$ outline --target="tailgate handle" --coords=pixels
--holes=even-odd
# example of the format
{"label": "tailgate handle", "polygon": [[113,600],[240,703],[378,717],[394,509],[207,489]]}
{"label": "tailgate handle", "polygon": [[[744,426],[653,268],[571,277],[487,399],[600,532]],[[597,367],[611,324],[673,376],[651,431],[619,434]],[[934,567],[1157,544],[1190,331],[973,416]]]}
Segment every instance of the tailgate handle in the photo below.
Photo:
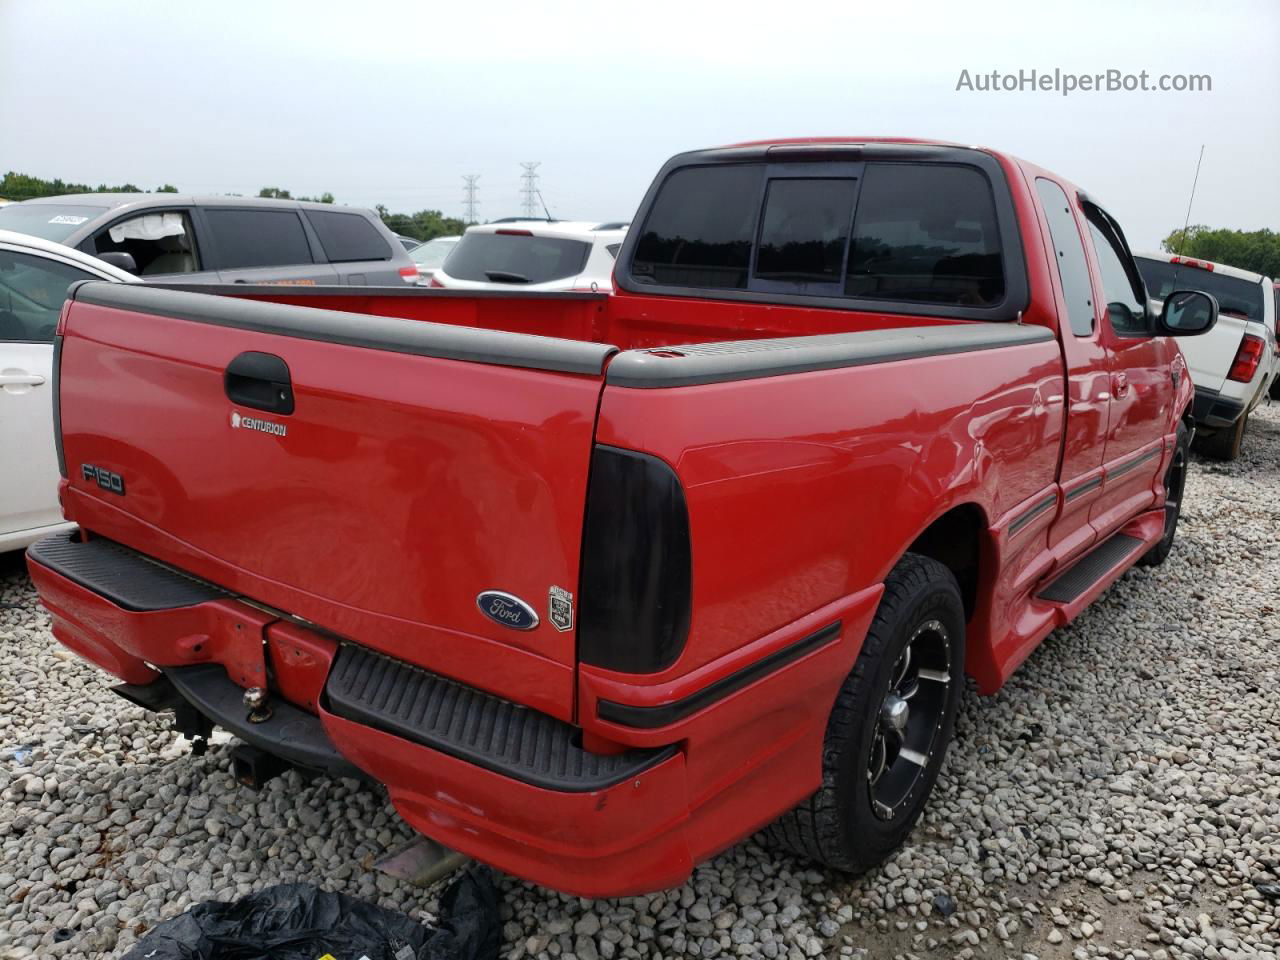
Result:
{"label": "tailgate handle", "polygon": [[226,368],[224,382],[226,394],[233,403],[259,410],[285,415],[294,413],[294,397],[289,369],[283,358],[270,354],[250,351],[239,354]]}

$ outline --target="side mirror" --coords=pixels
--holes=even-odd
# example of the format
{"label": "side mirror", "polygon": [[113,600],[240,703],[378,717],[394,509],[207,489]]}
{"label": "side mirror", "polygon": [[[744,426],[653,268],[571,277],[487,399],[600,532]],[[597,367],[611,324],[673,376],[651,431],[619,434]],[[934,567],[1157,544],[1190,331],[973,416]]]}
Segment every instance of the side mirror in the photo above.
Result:
{"label": "side mirror", "polygon": [[1176,291],[1169,294],[1164,301],[1159,323],[1162,334],[1173,336],[1191,336],[1203,334],[1212,329],[1218,319],[1219,307],[1217,300],[1212,295],[1199,291]]}
{"label": "side mirror", "polygon": [[121,251],[111,251],[97,254],[97,258],[102,261],[132,274],[137,274],[138,270],[135,259],[130,253]]}

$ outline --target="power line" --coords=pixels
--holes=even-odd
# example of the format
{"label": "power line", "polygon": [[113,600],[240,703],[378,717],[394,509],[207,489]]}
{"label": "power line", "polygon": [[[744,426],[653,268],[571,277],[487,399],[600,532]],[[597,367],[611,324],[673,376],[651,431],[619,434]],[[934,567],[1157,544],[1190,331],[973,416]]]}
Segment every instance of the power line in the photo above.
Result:
{"label": "power line", "polygon": [[477,223],[476,210],[479,204],[476,198],[477,184],[480,175],[476,174],[462,176],[465,184],[464,191],[464,202],[466,221],[469,225]]}
{"label": "power line", "polygon": [[541,162],[520,162],[520,166],[525,170],[521,177],[523,185],[521,190],[525,215],[530,218],[536,218],[538,207],[538,182],[539,176],[536,172]]}

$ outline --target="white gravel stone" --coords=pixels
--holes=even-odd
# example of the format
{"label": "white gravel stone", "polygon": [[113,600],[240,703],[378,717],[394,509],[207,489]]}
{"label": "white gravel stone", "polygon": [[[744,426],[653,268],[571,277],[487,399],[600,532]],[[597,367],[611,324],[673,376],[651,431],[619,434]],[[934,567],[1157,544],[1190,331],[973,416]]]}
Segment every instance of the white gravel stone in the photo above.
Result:
{"label": "white gravel stone", "polygon": [[[1075,623],[1051,636],[996,697],[965,698],[956,737],[930,806],[905,848],[881,869],[852,880],[746,841],[698,868],[684,887],[654,895],[592,902],[501,877],[503,958],[653,960],[659,957],[874,958],[974,957],[1256,960],[1280,955],[1280,899],[1269,894],[1280,882],[1280,406],[1254,413],[1241,460],[1225,465],[1194,458],[1177,545],[1164,567],[1131,571]],[[58,647],[17,557],[0,557],[0,960],[34,957],[99,958],[121,954],[154,924],[209,898],[232,898],[274,883],[301,880],[375,901],[424,919],[434,917],[441,888],[419,889],[368,872],[369,861],[411,836],[379,791],[348,782],[284,775],[255,795],[231,779],[225,740],[199,759],[156,718],[112,695],[105,675]]]}

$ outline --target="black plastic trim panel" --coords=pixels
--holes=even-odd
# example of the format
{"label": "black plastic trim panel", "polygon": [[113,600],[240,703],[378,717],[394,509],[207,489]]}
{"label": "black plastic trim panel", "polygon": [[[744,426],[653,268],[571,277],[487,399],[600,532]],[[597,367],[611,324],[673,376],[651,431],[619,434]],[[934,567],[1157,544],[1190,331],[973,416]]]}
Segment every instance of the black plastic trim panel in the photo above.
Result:
{"label": "black plastic trim panel", "polygon": [[786,338],[721,342],[624,351],[609,363],[606,377],[608,385],[644,388],[687,386],[874,364],[1054,341],[1054,332],[1041,326],[976,322]]}
{"label": "black plastic trim panel", "polygon": [[[127,284],[83,280],[68,289],[68,298],[76,302],[269,334],[400,353],[472,362],[600,376],[608,358],[618,350],[612,345],[329,310],[184,291],[147,284]],[[294,288],[275,287],[271,292],[293,296]],[[341,293],[350,296],[352,288],[344,286]],[[244,294],[246,290],[234,288],[231,292]]]}
{"label": "black plastic trim panel", "polygon": [[63,345],[63,338],[60,334],[54,338],[54,345],[52,361],[52,374],[50,387],[55,450],[60,476],[65,479],[68,477],[62,433],[60,401],[60,373]]}
{"label": "black plastic trim panel", "polygon": [[737,671],[678,701],[658,706],[634,706],[603,700],[598,701],[597,714],[601,719],[639,729],[653,729],[679,721],[816,649],[836,640],[839,636],[842,621],[837,621]]}
{"label": "black plastic trim panel", "polygon": [[329,709],[334,715],[387,732],[519,781],[561,792],[588,792],[617,785],[675,754],[676,746],[632,750],[617,754],[594,754],[582,748],[579,729],[550,716],[356,646],[346,644],[339,649],[325,689]]}
{"label": "black plastic trim panel", "polygon": [[136,611],[155,611],[195,605],[228,596],[224,591],[154,562],[137,552],[116,542],[97,537],[81,541],[79,530],[50,535],[28,548],[28,558],[127,610]]}
{"label": "black plastic trim panel", "polygon": [[1219,392],[1210,388],[1196,387],[1192,407],[1194,421],[1209,428],[1222,429],[1233,426],[1245,410],[1244,401],[1222,396]]}
{"label": "black plastic trim panel", "polygon": [[1142,546],[1143,540],[1124,534],[1116,534],[1100,545],[1053,581],[1037,595],[1041,598],[1058,603],[1068,603],[1081,596],[1122,559]]}
{"label": "black plastic trim panel", "polygon": [[319,718],[278,698],[269,700],[270,718],[258,723],[250,723],[243,701],[244,690],[230,679],[222,665],[203,664],[185,667],[163,668],[163,674],[179,695],[216,725],[222,727],[247,743],[296,765],[338,776],[360,779],[366,776],[340,754],[324,730]]}

